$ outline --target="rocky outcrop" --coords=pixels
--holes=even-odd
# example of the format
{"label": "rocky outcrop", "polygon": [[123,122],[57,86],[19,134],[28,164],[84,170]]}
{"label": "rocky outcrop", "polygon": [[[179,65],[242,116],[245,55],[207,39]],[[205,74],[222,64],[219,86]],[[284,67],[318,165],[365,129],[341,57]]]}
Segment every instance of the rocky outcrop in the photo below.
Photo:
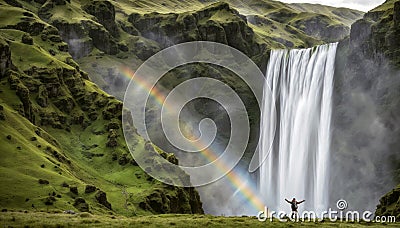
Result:
{"label": "rocky outcrop", "polygon": [[118,46],[116,41],[111,35],[104,27],[89,20],[86,20],[81,22],[86,31],[88,31],[88,35],[92,40],[94,46],[107,54],[114,55],[118,53]]}
{"label": "rocky outcrop", "polygon": [[46,25],[44,23],[40,22],[33,17],[32,17],[28,14],[26,14],[22,19],[15,24],[11,24],[4,27],[4,28],[9,29],[14,29],[26,32],[33,36],[39,35],[44,30]]}
{"label": "rocky outcrop", "polygon": [[385,10],[373,10],[367,13],[364,17],[352,26],[352,35],[351,43],[359,43],[365,46],[364,49],[368,52],[364,52],[371,58],[376,58],[380,54],[387,58],[392,64],[400,67],[400,58],[398,57],[400,54],[400,42],[398,38],[400,35],[400,1],[388,1],[384,4],[391,6]]}
{"label": "rocky outcrop", "polygon": [[89,212],[89,205],[85,200],[84,198],[79,197],[75,199],[73,206],[79,210],[79,211],[84,212]]}
{"label": "rocky outcrop", "polygon": [[97,189],[97,187],[92,185],[86,185],[85,188],[85,193],[91,193],[96,191]]}
{"label": "rocky outcrop", "polygon": [[107,1],[95,1],[83,6],[83,9],[94,16],[98,22],[88,19],[83,19],[79,21],[71,21],[67,19],[56,17],[53,18],[53,9],[58,6],[69,4],[69,1],[57,0],[52,0],[43,4],[39,10],[39,15],[42,19],[47,21],[58,29],[62,38],[69,46],[69,53],[76,59],[86,56],[92,51],[94,47],[108,54],[114,55],[119,52],[118,45],[115,38],[119,37],[118,28],[115,22],[115,10],[113,5]]}
{"label": "rocky outcrop", "polygon": [[342,39],[348,35],[350,29],[346,26],[342,24],[334,24],[331,19],[327,16],[323,15],[314,15],[311,17],[302,18],[289,23],[293,26],[300,29],[308,35],[313,37],[319,40],[322,40],[326,42],[332,42],[337,41]]}
{"label": "rocky outcrop", "polygon": [[84,27],[81,23],[70,23],[66,21],[62,20],[56,20],[51,23],[60,31],[60,35],[65,42],[68,43],[68,50],[72,57],[76,59],[86,56],[93,50],[93,43],[92,38],[88,37],[87,32]]}
{"label": "rocky outcrop", "polygon": [[362,45],[366,39],[368,39],[371,34],[371,29],[373,22],[369,20],[361,19],[357,21],[352,25],[350,35],[350,40],[349,40],[352,47],[352,48],[356,48],[359,46],[357,45]]}
{"label": "rocky outcrop", "polygon": [[107,200],[107,198],[106,193],[100,190],[96,193],[95,198],[99,204],[103,205],[105,207],[110,210],[112,209],[111,206],[111,205]]}
{"label": "rocky outcrop", "polygon": [[[128,21],[140,32],[142,36],[155,41],[163,47],[167,47],[179,43],[197,40],[213,41],[230,45],[251,56],[258,55],[261,51],[261,46],[255,40],[255,36],[253,30],[248,27],[246,18],[233,9],[226,3],[217,3],[198,11],[178,14],[174,13],[165,14],[155,13],[144,14],[134,13],[129,16]],[[218,12],[225,13],[231,17],[224,21],[212,16]]]}
{"label": "rocky outcrop", "polygon": [[400,218],[400,186],[397,186],[397,187],[385,195],[380,199],[379,204],[376,209],[375,214],[377,216],[395,216],[397,222]]}
{"label": "rocky outcrop", "polygon": [[175,189],[177,193],[172,195],[172,192],[167,193],[167,192],[160,190],[155,190],[150,194],[141,202],[139,203],[139,207],[143,209],[152,211],[155,213],[173,213],[196,214],[204,214],[199,194],[192,188],[178,188],[171,186],[171,188]]}
{"label": "rocky outcrop", "polygon": [[45,20],[47,20],[51,17],[52,13],[48,12],[57,6],[67,5],[65,4],[70,3],[70,0],[44,0],[39,4],[42,4],[38,12],[39,17]]}
{"label": "rocky outcrop", "polygon": [[116,41],[104,27],[90,20],[84,20],[79,23],[70,23],[66,21],[60,20],[55,20],[52,24],[60,30],[60,34],[64,41],[68,43],[69,47],[69,51],[71,55],[75,58],[80,58],[85,56],[89,54],[93,49],[95,47],[104,52],[108,54],[114,55],[118,53],[118,46]]}
{"label": "rocky outcrop", "polygon": [[113,4],[108,1],[92,1],[88,4],[83,6],[83,9],[90,14],[96,17],[99,23],[103,25],[110,33],[113,36],[118,38],[119,36],[118,28],[115,22],[115,9]]}
{"label": "rocky outcrop", "polygon": [[22,43],[30,45],[33,45],[33,39],[30,35],[25,33],[22,37],[21,42],[22,40]]}

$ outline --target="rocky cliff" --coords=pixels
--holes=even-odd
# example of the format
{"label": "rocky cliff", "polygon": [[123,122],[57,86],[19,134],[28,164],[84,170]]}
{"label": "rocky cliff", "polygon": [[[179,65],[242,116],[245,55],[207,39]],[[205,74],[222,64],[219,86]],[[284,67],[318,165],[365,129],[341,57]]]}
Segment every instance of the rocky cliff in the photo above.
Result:
{"label": "rocky cliff", "polygon": [[[331,201],[335,203],[337,199],[345,197],[350,201],[353,208],[373,211],[378,202],[369,200],[379,198],[399,183],[399,154],[400,120],[397,114],[400,110],[400,77],[398,56],[400,43],[398,38],[400,34],[398,19],[400,5],[399,1],[388,0],[382,5],[370,11],[352,25],[349,38],[342,40],[339,45],[336,62],[335,83],[335,104],[333,120],[334,131],[333,140],[332,192]],[[398,215],[398,197],[395,191],[381,199],[376,215],[389,214]]]}

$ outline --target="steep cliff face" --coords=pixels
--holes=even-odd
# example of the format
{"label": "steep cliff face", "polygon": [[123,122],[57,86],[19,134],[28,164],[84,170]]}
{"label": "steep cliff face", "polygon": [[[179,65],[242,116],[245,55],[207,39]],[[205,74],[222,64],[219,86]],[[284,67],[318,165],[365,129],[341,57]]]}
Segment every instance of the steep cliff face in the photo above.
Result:
{"label": "steep cliff face", "polygon": [[[377,203],[367,199],[378,199],[386,192],[399,183],[399,169],[400,159],[399,154],[400,120],[397,114],[400,110],[400,77],[398,57],[399,46],[400,42],[397,38],[399,34],[399,28],[396,23],[400,2],[389,0],[382,5],[368,12],[364,17],[353,24],[351,28],[350,37],[340,42],[336,59],[335,86],[335,106],[333,120],[334,131],[333,140],[332,192],[331,202],[335,202],[339,198],[346,197],[355,208],[374,210]],[[381,205],[377,211],[378,215],[384,213],[386,207],[385,203],[393,200],[381,200]],[[369,168],[358,169],[359,165]],[[334,186],[342,186],[340,189]]]}
{"label": "steep cliff face", "polygon": [[[16,7],[0,0],[0,123],[1,129],[0,136],[1,172],[0,181],[2,186],[9,186],[0,190],[0,206],[5,209],[16,210],[68,210],[129,215],[156,213],[203,213],[202,204],[196,190],[192,188],[183,188],[167,186],[147,175],[130,156],[122,133],[122,103],[104,92],[89,80],[87,75],[73,59],[69,53],[69,45],[63,41],[57,28],[40,19],[35,13],[24,8],[30,5]],[[137,142],[133,149],[141,151],[152,160],[155,151],[152,145],[133,131],[131,135]],[[108,24],[109,18],[102,16],[103,5],[95,5],[95,8],[86,8],[102,22]],[[34,4],[51,4],[55,7],[72,4],[68,1],[48,1]],[[76,32],[91,33],[90,28],[81,29],[82,24],[78,24],[78,28],[70,27]],[[112,22],[103,32],[116,36],[112,31]],[[150,202],[162,200],[162,208]],[[189,178],[182,170],[178,175]],[[100,34],[92,35],[101,39]],[[93,46],[98,45],[93,38]]]}
{"label": "steep cliff face", "polygon": [[248,27],[246,18],[233,9],[226,3],[217,3],[203,9],[197,11],[178,14],[176,13],[167,14],[153,13],[142,15],[138,13],[134,13],[129,16],[128,21],[141,32],[142,36],[155,41],[160,44],[162,48],[170,46],[177,43],[200,40],[212,41],[227,44],[240,50],[250,56],[260,54],[260,44],[255,41],[255,35],[252,29]]}

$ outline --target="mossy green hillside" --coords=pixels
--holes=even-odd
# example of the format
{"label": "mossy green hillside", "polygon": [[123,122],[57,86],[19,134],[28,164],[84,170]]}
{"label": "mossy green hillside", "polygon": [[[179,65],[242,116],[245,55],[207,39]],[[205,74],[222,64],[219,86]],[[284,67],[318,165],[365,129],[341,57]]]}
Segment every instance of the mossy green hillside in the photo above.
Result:
{"label": "mossy green hillside", "polygon": [[[3,17],[0,21],[0,45],[2,69],[0,76],[1,134],[0,133],[1,171],[0,180],[2,184],[1,193],[0,206],[5,209],[32,210],[65,210],[86,211],[97,214],[112,213],[130,216],[140,214],[163,213],[173,212],[178,213],[202,213],[202,206],[197,192],[192,188],[176,188],[162,184],[145,174],[131,157],[124,141],[121,123],[122,103],[104,92],[96,85],[89,81],[85,72],[81,71],[78,65],[68,53],[68,45],[62,41],[56,28],[35,16],[31,12],[15,7],[1,5],[2,15],[10,13],[16,18]],[[153,146],[133,132],[131,136],[138,140],[133,149],[140,151],[152,161]]]}

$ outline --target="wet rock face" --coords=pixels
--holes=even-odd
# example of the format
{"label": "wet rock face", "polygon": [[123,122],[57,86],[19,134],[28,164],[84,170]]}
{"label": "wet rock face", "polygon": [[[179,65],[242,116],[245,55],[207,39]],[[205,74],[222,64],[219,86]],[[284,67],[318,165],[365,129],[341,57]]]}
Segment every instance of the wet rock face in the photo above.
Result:
{"label": "wet rock face", "polygon": [[[350,41],[353,43],[359,43],[364,46],[365,53],[371,58],[375,58],[377,54],[381,55],[389,60],[390,63],[397,66],[400,66],[400,60],[399,56],[400,52],[400,43],[398,38],[400,35],[400,2],[398,1],[393,3],[386,11],[373,11],[369,12],[354,26],[352,26],[352,34],[354,34]],[[392,3],[384,3],[388,5]]]}
{"label": "wet rock face", "polygon": [[73,58],[77,59],[88,55],[93,49],[95,47],[104,52],[113,55],[118,53],[118,46],[115,40],[106,29],[92,21],[88,20],[82,21],[79,23],[71,23],[64,21],[55,20],[52,24],[60,30],[60,34],[64,41],[68,43],[69,47],[69,51]]}
{"label": "wet rock face", "polygon": [[[398,151],[400,147],[399,139],[400,135],[400,124],[398,116],[393,113],[400,113],[400,104],[399,95],[400,87],[399,72],[400,62],[398,57],[400,53],[399,35],[399,28],[394,26],[394,19],[396,12],[395,5],[387,5],[387,11],[371,11],[352,25],[350,37],[339,43],[336,59],[334,101],[334,107],[332,115],[333,124],[332,149],[335,153],[332,158],[332,172],[338,177],[333,177],[332,186],[344,186],[340,189],[336,189],[331,195],[332,202],[344,195],[354,202],[355,207],[373,209],[375,203],[370,203],[360,200],[366,197],[373,199],[378,199],[392,188],[394,179],[398,182],[400,178],[397,174],[400,162]],[[369,178],[359,172],[354,164],[372,164],[368,170]],[[352,173],[351,177],[342,182],[339,177],[344,173]],[[370,132],[366,127],[372,127],[381,130]],[[363,157],[355,156],[363,153]],[[386,197],[381,202],[387,202]],[[363,125],[356,125],[357,121]]]}
{"label": "wet rock face", "polygon": [[92,40],[94,46],[100,50],[105,52],[107,54],[114,55],[118,53],[118,47],[117,43],[107,30],[102,27],[97,25],[92,21],[82,21],[82,24],[86,31],[88,31],[88,35]]}
{"label": "wet rock face", "polygon": [[371,27],[373,23],[370,21],[363,19],[361,19],[352,24],[350,34],[350,41],[352,46],[355,47],[359,45],[370,36],[371,32]]}
{"label": "wet rock face", "polygon": [[64,41],[68,43],[69,48],[68,50],[73,58],[80,58],[89,54],[93,49],[93,43],[91,38],[89,37],[82,24],[78,23],[70,23],[65,21],[59,20],[55,20],[52,24],[60,31],[60,35]]}

